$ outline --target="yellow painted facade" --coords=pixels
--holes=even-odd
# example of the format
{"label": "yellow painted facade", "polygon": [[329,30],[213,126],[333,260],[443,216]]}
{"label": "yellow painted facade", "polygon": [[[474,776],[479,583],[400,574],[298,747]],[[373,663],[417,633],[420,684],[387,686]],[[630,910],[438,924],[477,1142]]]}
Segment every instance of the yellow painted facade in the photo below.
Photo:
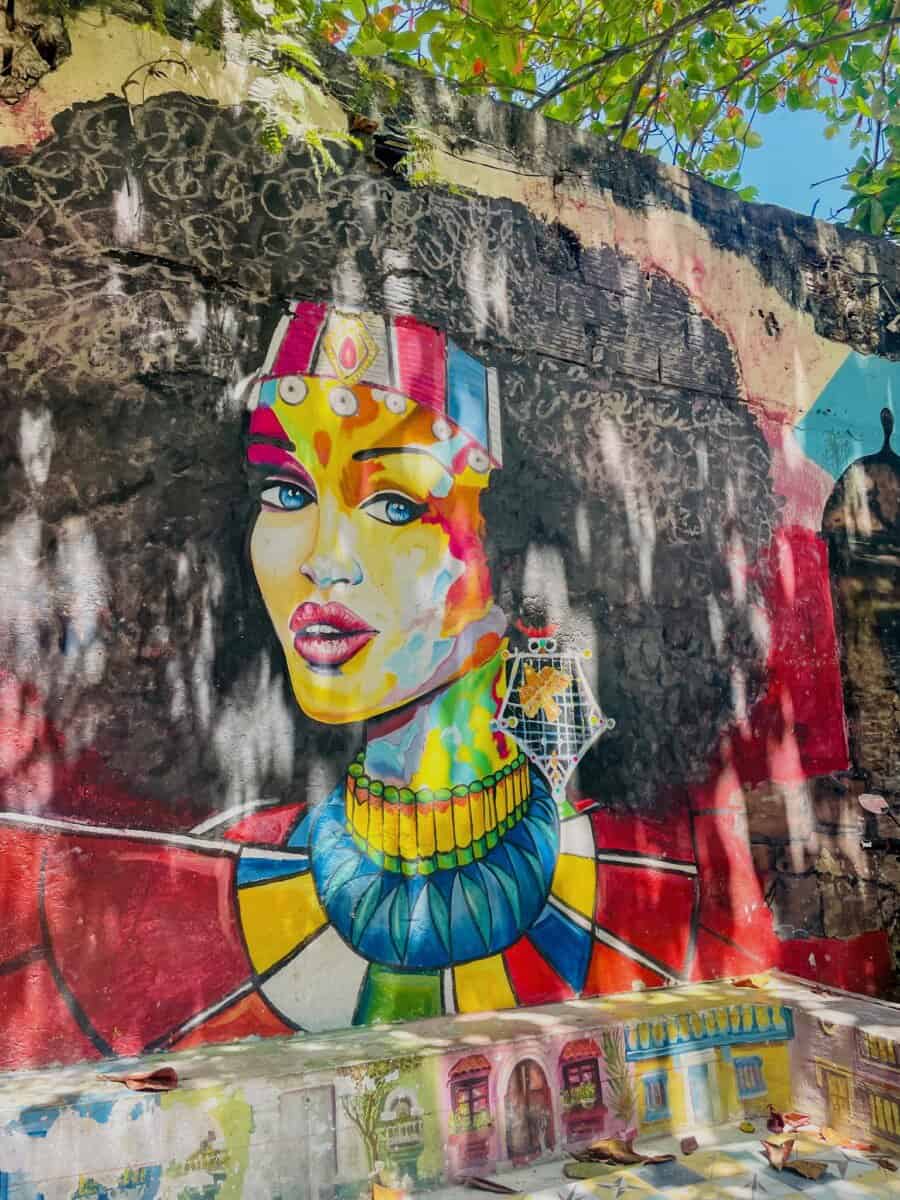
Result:
{"label": "yellow painted facade", "polygon": [[676,1132],[767,1113],[769,1103],[779,1110],[791,1108],[791,1088],[789,1046],[787,1042],[763,1043],[753,1042],[722,1046],[706,1051],[661,1056],[634,1063],[639,1128],[646,1135]]}

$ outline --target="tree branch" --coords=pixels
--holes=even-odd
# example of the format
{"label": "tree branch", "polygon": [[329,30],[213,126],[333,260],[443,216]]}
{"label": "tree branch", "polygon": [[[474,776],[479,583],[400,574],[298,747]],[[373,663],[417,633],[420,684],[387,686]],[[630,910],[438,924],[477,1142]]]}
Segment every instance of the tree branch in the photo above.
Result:
{"label": "tree branch", "polygon": [[532,105],[532,110],[536,111],[544,107],[566,91],[585,82],[600,68],[630,53],[656,46],[664,40],[671,41],[676,34],[717,12],[738,7],[745,0],[710,0],[707,4],[677,21],[667,28],[639,41],[612,48],[596,58],[580,64],[565,76],[563,80]]}
{"label": "tree branch", "polygon": [[648,59],[644,67],[635,80],[630,94],[626,111],[621,121],[617,141],[621,145],[627,132],[639,100],[640,94],[653,72],[656,65],[665,54],[670,44],[670,39],[663,39]]}

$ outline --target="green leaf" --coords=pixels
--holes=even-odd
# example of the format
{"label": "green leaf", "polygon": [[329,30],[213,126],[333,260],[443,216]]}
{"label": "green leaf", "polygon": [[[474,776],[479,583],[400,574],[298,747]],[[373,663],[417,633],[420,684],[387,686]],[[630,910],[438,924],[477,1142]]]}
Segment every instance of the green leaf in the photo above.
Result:
{"label": "green leaf", "polygon": [[416,49],[419,43],[419,35],[413,31],[404,31],[391,35],[388,49],[404,52],[412,51]]}
{"label": "green leaf", "polygon": [[869,208],[869,225],[871,233],[877,236],[881,234],[884,228],[886,219],[886,214],[884,208],[881,203],[877,198],[873,197],[870,201]]}
{"label": "green leaf", "polygon": [[369,37],[355,42],[351,48],[351,53],[360,57],[376,57],[384,55],[387,48],[384,42],[379,39],[373,37]]}
{"label": "green leaf", "polygon": [[879,89],[870,98],[869,105],[872,116],[877,120],[882,120],[888,111],[888,98],[886,94],[883,90]]}
{"label": "green leaf", "polygon": [[850,60],[859,73],[863,75],[879,71],[881,66],[881,60],[869,44],[858,44],[852,48],[849,56]]}
{"label": "green leaf", "polygon": [[446,14],[440,10],[436,9],[432,9],[417,17],[415,23],[415,31],[420,38],[430,33],[446,20]]}

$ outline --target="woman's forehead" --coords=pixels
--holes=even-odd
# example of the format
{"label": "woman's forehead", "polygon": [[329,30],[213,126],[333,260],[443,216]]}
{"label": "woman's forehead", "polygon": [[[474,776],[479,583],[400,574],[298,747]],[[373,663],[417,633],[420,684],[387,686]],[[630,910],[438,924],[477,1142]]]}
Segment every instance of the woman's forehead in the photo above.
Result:
{"label": "woman's forehead", "polygon": [[[446,474],[448,483],[464,474],[478,476],[486,483],[490,462],[469,436],[457,429],[444,417],[397,393],[315,376],[290,376],[266,381],[260,390],[260,405],[251,413],[250,434],[253,442],[267,441],[290,453],[309,466],[344,468],[349,462],[365,462],[396,457],[396,465],[409,469],[414,455],[426,457]],[[417,467],[417,474],[425,467],[424,461]]]}

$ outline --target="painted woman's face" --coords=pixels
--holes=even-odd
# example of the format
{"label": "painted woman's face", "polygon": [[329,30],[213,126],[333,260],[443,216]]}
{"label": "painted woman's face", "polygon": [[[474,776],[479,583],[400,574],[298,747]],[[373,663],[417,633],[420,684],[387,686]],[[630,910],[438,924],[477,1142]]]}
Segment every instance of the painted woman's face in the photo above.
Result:
{"label": "painted woman's face", "polygon": [[493,601],[483,544],[479,498],[488,481],[486,457],[432,412],[396,395],[319,377],[290,376],[269,384],[271,404],[252,413],[248,459],[256,478],[260,505],[250,541],[251,562],[266,606],[285,654],[294,691],[303,711],[316,720],[331,723],[361,721],[401,706],[485,662],[497,649],[506,623]]}

